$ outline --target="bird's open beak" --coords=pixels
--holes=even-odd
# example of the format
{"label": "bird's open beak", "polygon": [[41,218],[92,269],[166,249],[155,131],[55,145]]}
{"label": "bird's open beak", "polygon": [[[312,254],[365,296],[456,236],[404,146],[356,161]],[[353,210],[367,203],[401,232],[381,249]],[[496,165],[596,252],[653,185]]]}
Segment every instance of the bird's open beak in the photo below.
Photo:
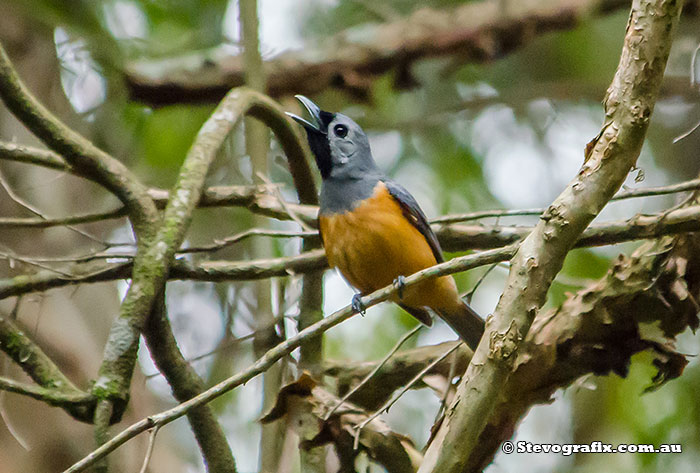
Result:
{"label": "bird's open beak", "polygon": [[286,112],[287,115],[299,123],[308,131],[322,134],[326,134],[322,127],[323,123],[321,117],[321,110],[316,104],[306,97],[301,95],[295,95],[295,98],[301,102],[301,103],[306,109],[311,117],[312,122],[306,120],[292,113]]}

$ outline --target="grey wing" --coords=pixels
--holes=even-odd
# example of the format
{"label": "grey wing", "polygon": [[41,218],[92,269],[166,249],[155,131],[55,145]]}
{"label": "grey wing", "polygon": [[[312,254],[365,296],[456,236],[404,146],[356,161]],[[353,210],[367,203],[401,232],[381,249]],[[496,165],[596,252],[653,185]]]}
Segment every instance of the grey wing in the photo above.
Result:
{"label": "grey wing", "polygon": [[424,213],[413,196],[403,187],[392,180],[387,179],[383,181],[386,186],[389,193],[400,205],[406,218],[412,223],[427,240],[438,263],[444,262],[440,245],[435,234],[431,228]]}

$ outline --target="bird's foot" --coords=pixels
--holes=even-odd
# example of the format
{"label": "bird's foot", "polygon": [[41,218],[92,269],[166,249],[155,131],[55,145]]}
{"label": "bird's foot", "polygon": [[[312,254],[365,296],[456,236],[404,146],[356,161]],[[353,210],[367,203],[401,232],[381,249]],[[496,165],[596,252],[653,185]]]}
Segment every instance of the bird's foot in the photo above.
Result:
{"label": "bird's foot", "polygon": [[402,275],[400,275],[393,281],[393,285],[397,290],[397,294],[398,292],[399,299],[403,299],[403,294],[406,283],[405,282],[406,278]]}
{"label": "bird's foot", "polygon": [[356,293],[352,298],[351,305],[354,311],[364,316],[366,312],[366,308],[363,303],[362,300],[362,294],[358,293]]}

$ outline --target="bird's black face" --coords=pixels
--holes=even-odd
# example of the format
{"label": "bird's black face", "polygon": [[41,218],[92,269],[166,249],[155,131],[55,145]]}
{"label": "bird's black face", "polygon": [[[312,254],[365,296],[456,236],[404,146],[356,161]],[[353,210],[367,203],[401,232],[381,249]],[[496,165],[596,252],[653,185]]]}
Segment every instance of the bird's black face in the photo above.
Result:
{"label": "bird's black face", "polygon": [[306,97],[298,95],[296,97],[304,106],[312,117],[310,122],[298,116],[288,113],[288,115],[304,127],[310,147],[315,157],[317,165],[324,179],[331,177],[339,178],[358,177],[365,173],[378,170],[372,158],[367,137],[361,128],[350,118],[339,113],[332,113],[324,111]]}

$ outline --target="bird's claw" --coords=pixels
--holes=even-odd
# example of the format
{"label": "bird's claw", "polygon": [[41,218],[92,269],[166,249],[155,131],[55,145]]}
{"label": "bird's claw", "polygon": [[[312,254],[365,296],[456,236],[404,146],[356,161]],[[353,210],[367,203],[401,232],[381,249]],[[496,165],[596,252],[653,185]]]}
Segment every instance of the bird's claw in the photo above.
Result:
{"label": "bird's claw", "polygon": [[356,293],[352,298],[352,300],[351,305],[354,311],[364,316],[366,312],[366,308],[363,303],[362,300],[362,295],[358,293]]}
{"label": "bird's claw", "polygon": [[393,286],[396,287],[399,298],[399,299],[403,299],[403,294],[406,283],[405,284],[406,279],[403,275],[399,275],[393,282]]}

